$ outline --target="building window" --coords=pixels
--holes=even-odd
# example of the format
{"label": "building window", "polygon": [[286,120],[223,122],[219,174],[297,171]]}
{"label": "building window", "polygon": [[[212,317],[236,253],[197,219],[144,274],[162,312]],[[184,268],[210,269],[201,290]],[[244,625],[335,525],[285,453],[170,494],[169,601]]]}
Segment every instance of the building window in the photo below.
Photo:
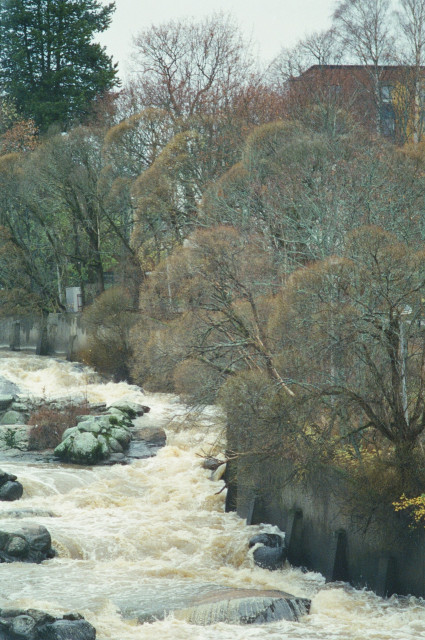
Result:
{"label": "building window", "polygon": [[390,85],[383,85],[381,88],[381,98],[384,103],[387,103],[392,101],[392,97],[393,87]]}

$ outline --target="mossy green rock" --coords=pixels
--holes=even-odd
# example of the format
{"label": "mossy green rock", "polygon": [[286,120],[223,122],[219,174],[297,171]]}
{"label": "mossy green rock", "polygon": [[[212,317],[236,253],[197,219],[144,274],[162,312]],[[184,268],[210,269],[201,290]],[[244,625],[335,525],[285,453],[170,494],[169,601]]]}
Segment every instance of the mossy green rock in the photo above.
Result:
{"label": "mossy green rock", "polygon": [[65,430],[62,436],[62,441],[64,441],[68,436],[75,435],[79,430],[77,426],[73,427],[71,427]]}
{"label": "mossy green rock", "polygon": [[109,435],[113,438],[117,440],[118,442],[124,446],[128,445],[131,439],[131,434],[127,428],[120,426],[115,427],[111,427],[109,431]]}
{"label": "mossy green rock", "polygon": [[0,418],[0,425],[6,425],[23,424],[25,423],[25,419],[22,413],[14,410],[9,410]]}
{"label": "mossy green rock", "polygon": [[119,418],[123,418],[126,414],[120,409],[119,409],[116,407],[111,406],[108,410],[108,414],[117,416]]}
{"label": "mossy green rock", "polygon": [[144,414],[144,409],[143,405],[135,402],[124,400],[120,400],[115,402],[111,405],[109,409],[117,409],[121,411],[127,415],[131,419],[133,419]]}
{"label": "mossy green rock", "polygon": [[89,432],[82,432],[80,431],[75,434],[67,437],[55,450],[55,455],[67,461],[82,464],[94,464],[107,457],[102,448],[102,444],[95,435]]}
{"label": "mossy green rock", "polygon": [[121,453],[128,447],[131,439],[131,433],[125,424],[125,420],[119,420],[117,416],[91,416],[74,427],[66,430],[61,443],[55,450],[55,455],[66,461],[81,464],[94,464],[108,459],[112,454]]}
{"label": "mossy green rock", "polygon": [[94,434],[100,434],[102,430],[103,426],[100,422],[92,421],[85,421],[77,425],[77,429],[87,432],[90,432]]}
{"label": "mossy green rock", "polygon": [[10,425],[0,425],[0,450],[17,449],[23,451],[28,450],[29,444],[29,436],[31,428],[30,426],[21,424],[12,424]]}

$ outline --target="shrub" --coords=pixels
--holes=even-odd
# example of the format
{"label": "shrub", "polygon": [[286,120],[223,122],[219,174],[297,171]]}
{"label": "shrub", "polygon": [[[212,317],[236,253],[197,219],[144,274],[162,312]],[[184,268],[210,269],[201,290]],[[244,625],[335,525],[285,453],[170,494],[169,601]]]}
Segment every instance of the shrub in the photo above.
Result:
{"label": "shrub", "polygon": [[121,287],[112,287],[103,293],[84,311],[83,320],[88,333],[88,346],[80,355],[80,359],[102,373],[112,377],[115,381],[130,380],[129,362],[132,355],[132,351],[129,340],[130,330],[136,320],[137,316],[130,293]]}
{"label": "shrub", "polygon": [[188,359],[179,363],[175,368],[173,377],[174,381],[174,389],[182,398],[186,402],[193,404],[211,404],[215,401],[218,388],[223,382],[224,376],[206,364],[200,362],[195,359]]}
{"label": "shrub", "polygon": [[227,415],[227,434],[229,447],[233,452],[245,455],[251,454],[260,457],[280,456],[284,454],[288,457],[296,456],[298,439],[302,436],[302,428],[299,423],[300,408],[296,404],[279,386],[264,373],[256,371],[243,371],[229,378],[219,391],[218,402]]}
{"label": "shrub", "polygon": [[62,410],[53,409],[47,405],[33,412],[28,420],[28,424],[32,426],[29,436],[29,450],[36,450],[53,449],[61,442],[64,431],[68,428],[76,425],[77,421],[77,416],[90,414],[91,412],[87,405],[76,405],[72,404],[67,406]]}

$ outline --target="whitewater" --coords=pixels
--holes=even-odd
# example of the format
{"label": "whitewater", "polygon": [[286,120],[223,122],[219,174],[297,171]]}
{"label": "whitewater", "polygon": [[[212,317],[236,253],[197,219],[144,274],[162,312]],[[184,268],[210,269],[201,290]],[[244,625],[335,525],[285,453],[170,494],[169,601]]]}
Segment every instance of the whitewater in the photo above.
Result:
{"label": "whitewater", "polygon": [[[98,640],[178,640],[182,639],[207,640],[364,640],[405,640],[425,638],[425,602],[413,597],[383,599],[366,590],[356,590],[345,583],[327,583],[320,574],[286,566],[283,570],[272,572],[256,567],[248,548],[248,540],[264,526],[249,526],[234,513],[225,513],[223,481],[202,468],[202,456],[224,452],[223,418],[215,407],[207,407],[201,412],[191,411],[173,395],[143,392],[140,388],[124,383],[104,382],[91,368],[57,359],[3,351],[0,355],[0,375],[17,385],[22,396],[110,403],[123,398],[151,406],[151,412],[137,419],[140,426],[163,427],[167,434],[167,445],[154,457],[129,464],[88,468],[4,455],[0,456],[0,468],[16,475],[24,487],[23,499],[14,503],[0,502],[0,523],[16,517],[15,510],[28,510],[24,520],[16,519],[17,526],[27,522],[44,525],[51,534],[56,557],[39,565],[22,563],[0,564],[0,608],[36,608],[57,615],[76,610],[96,627]],[[195,596],[224,587],[256,589],[277,589],[312,599],[311,613],[297,622],[281,621],[260,626],[237,626],[221,623],[206,627],[191,626],[177,614]]]}

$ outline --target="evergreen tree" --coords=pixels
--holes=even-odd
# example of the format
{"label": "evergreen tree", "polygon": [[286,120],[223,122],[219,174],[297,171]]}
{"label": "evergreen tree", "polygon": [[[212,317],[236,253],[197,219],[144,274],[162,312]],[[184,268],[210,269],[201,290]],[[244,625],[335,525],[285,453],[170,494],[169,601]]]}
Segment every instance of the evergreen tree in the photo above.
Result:
{"label": "evergreen tree", "polygon": [[13,99],[24,116],[33,118],[40,128],[44,129],[54,122],[65,124],[74,119],[81,119],[88,111],[93,100],[117,84],[117,69],[103,47],[92,41],[93,35],[108,29],[115,6],[113,2],[103,7],[98,0],[0,0],[0,82],[6,95]]}

